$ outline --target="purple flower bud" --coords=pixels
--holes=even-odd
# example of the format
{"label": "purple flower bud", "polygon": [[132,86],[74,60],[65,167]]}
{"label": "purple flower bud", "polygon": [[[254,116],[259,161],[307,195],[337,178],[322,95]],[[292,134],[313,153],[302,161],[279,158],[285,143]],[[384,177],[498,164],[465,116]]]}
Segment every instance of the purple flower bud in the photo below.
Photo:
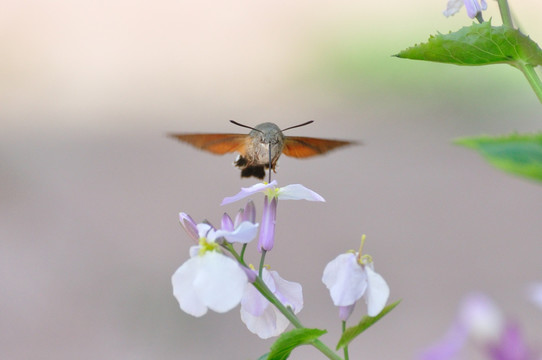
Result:
{"label": "purple flower bud", "polygon": [[267,196],[266,196],[264,201],[264,205],[259,239],[258,248],[261,252],[261,250],[269,251],[273,248],[274,244],[275,227],[277,206],[277,199],[273,197],[270,203],[269,200]]}
{"label": "purple flower bud", "polygon": [[237,214],[234,221],[234,227],[238,227],[244,220],[243,221],[244,215],[244,209],[240,209]]}
{"label": "purple flower bud", "polygon": [[243,221],[248,221],[252,223],[254,223],[255,222],[256,214],[255,206],[253,200],[249,201],[245,207],[243,214]]}
{"label": "purple flower bud", "polygon": [[224,230],[229,231],[233,231],[234,229],[234,225],[232,220],[228,214],[226,213],[224,213],[221,223],[221,229]]}
{"label": "purple flower bud", "polygon": [[199,239],[197,225],[193,219],[187,214],[182,212],[179,214],[180,220],[180,222],[184,229],[187,233],[193,240],[198,241]]}

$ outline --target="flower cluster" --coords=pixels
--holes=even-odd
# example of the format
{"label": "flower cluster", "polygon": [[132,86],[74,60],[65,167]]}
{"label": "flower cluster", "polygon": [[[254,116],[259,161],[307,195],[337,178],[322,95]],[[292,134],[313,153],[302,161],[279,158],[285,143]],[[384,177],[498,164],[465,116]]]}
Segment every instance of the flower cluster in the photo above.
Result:
{"label": "flower cluster", "polygon": [[[274,181],[270,183],[259,183],[223,200],[222,205],[238,201],[260,192],[264,192],[264,204],[261,223],[256,223],[255,204],[251,201],[232,219],[227,213],[222,216],[220,228],[216,228],[207,222],[196,223],[187,213],[180,213],[180,223],[188,235],[196,244],[191,247],[189,253],[190,257],[172,276],[173,292],[182,310],[191,315],[198,317],[203,315],[210,309],[217,312],[226,312],[240,304],[241,319],[251,332],[263,339],[280,335],[292,322],[297,327],[301,326],[296,317],[303,307],[302,288],[300,284],[283,279],[277,271],[271,270],[263,262],[266,253],[274,248],[278,200],[292,200],[325,201],[319,194],[299,184],[280,187]],[[381,276],[375,272],[371,256],[361,254],[361,248],[359,252],[349,252],[338,256],[326,266],[322,280],[329,290],[334,304],[339,307],[340,320],[346,321],[358,300],[364,296],[367,303],[369,316],[376,316],[384,308],[389,296],[389,287]],[[244,247],[258,236],[258,250],[263,254],[258,271],[244,261]],[[237,253],[234,244],[242,244],[242,251]]]}

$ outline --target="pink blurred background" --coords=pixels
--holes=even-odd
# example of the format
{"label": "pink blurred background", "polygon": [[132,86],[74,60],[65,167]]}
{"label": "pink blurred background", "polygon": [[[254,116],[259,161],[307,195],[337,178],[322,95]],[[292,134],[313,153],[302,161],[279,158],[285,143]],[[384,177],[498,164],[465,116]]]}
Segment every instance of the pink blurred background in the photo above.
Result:
{"label": "pink blurred background", "polygon": [[[283,128],[313,119],[316,123],[289,134],[358,140],[364,143],[314,160],[281,159],[277,177],[280,185],[299,182],[325,196],[326,204],[286,201],[279,203],[276,247],[265,260],[286,279],[303,284],[306,304],[299,318],[308,326],[329,329],[322,341],[334,346],[341,327],[321,277],[325,264],[341,252],[358,247],[361,234],[368,234],[365,249],[391,287],[391,301],[403,299],[398,308],[351,345],[352,359],[411,359],[446,332],[462,296],[476,289],[490,294],[509,317],[519,322],[530,343],[541,345],[542,313],[526,300],[525,286],[542,278],[540,255],[542,197],[540,185],[496,171],[471,151],[452,145],[453,138],[469,135],[540,131],[541,107],[522,74],[505,65],[471,68],[401,60],[390,56],[438,31],[444,33],[471,23],[464,10],[448,20],[442,14],[446,1],[405,2],[317,1],[199,1],[116,1],[98,3],[62,1],[4,1],[0,15],[0,253],[0,359],[257,359],[273,342],[258,339],[240,322],[238,308],[226,314],[209,313],[199,320],[181,312],[172,294],[170,276],[187,258],[191,243],[177,221],[180,211],[218,223],[223,211],[235,212],[242,203],[220,208],[220,200],[255,182],[241,179],[231,164],[235,156],[213,157],[165,137],[168,132],[245,132],[229,123],[229,118],[251,125],[271,120]],[[525,32],[542,42],[541,2],[524,0],[510,3]],[[321,358],[316,350],[307,346],[294,351],[292,359]],[[490,0],[487,18],[500,25],[496,3]],[[473,346],[465,351],[470,359],[482,358]],[[364,306],[358,306],[353,318],[363,315]],[[260,215],[262,198],[254,197]]]}

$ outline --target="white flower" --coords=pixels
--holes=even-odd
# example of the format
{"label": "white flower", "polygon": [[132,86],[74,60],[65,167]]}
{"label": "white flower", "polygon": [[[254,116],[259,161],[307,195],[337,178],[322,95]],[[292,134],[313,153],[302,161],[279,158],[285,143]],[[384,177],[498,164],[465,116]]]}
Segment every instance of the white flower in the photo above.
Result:
{"label": "white flower", "polygon": [[[335,306],[341,307],[341,313],[346,312],[346,317],[349,316],[353,306],[361,297],[365,297],[368,308],[368,316],[375,316],[379,314],[385,306],[389,296],[390,290],[385,280],[378,274],[374,271],[372,262],[366,257],[361,257],[361,261],[358,253],[349,252],[340,255],[326,265],[323,275],[322,280],[329,290],[332,299]],[[340,316],[344,321],[344,314]],[[342,309],[342,307],[350,307],[346,309]]]}
{"label": "white flower", "polygon": [[217,312],[227,312],[239,304],[248,281],[247,275],[237,262],[231,258],[221,253],[219,245],[216,241],[222,237],[231,242],[239,242],[246,243],[255,237],[257,230],[257,225],[247,221],[241,222],[237,228],[228,230],[216,230],[208,224],[200,223],[194,228],[194,222],[185,214],[181,214],[181,222],[191,237],[197,232],[199,244],[190,248],[190,254],[191,258],[175,271],[172,277],[173,292],[182,310],[196,317],[204,315],[209,308]]}
{"label": "white flower", "polygon": [[[288,327],[289,323],[288,319],[274,306],[266,299],[258,291],[254,286],[248,286],[245,290],[241,303],[241,318],[251,332],[256,334],[263,339],[279,335]],[[302,288],[300,284],[282,279],[276,271],[269,271],[263,268],[262,278],[264,282],[274,295],[280,300],[282,304],[291,308],[295,315],[302,309],[303,305]]]}
{"label": "white flower", "polygon": [[202,255],[197,254],[183,264],[172,276],[172,282],[174,295],[178,301],[181,309],[191,315],[198,317],[202,316],[210,309],[221,313],[229,311],[239,304],[248,281],[247,276],[235,260],[215,251],[209,251]]}

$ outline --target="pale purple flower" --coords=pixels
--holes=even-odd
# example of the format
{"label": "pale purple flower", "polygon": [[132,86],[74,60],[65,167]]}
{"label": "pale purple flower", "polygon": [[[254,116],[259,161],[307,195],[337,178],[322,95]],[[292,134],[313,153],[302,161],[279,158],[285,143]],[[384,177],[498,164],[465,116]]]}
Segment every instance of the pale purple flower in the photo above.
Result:
{"label": "pale purple flower", "polygon": [[528,286],[527,291],[528,297],[530,301],[541,309],[542,309],[542,283],[533,283]]}
{"label": "pale purple flower", "polygon": [[464,346],[467,340],[468,336],[466,328],[460,322],[456,321],[452,325],[443,338],[435,344],[421,353],[419,357],[420,360],[446,360],[455,359],[460,351]]}
{"label": "pale purple flower", "polygon": [[[251,332],[264,339],[271,337],[280,335],[289,325],[288,319],[274,306],[253,286],[247,286],[241,301],[241,318]],[[302,288],[300,284],[282,279],[276,271],[270,271],[263,267],[262,279],[271,292],[279,299],[284,306],[290,307],[295,315],[302,309],[303,305]]]}
{"label": "pale purple flower", "polygon": [[525,342],[518,326],[512,323],[507,323],[499,340],[489,345],[487,350],[489,355],[489,358],[493,360],[532,360],[539,359],[530,349]]}
{"label": "pale purple flower", "polygon": [[469,340],[473,341],[478,347],[486,352],[489,360],[535,360],[536,358],[525,343],[516,325],[505,320],[500,310],[489,297],[480,293],[474,293],[465,297],[459,307],[457,316],[447,333],[439,342],[426,350],[419,356],[420,360],[445,360],[456,359],[462,349]]}
{"label": "pale purple flower", "polygon": [[322,281],[330,291],[330,295],[335,306],[339,306],[341,320],[345,321],[350,314],[355,304],[361,297],[365,297],[368,309],[368,315],[373,317],[379,314],[385,306],[389,296],[390,290],[385,280],[378,274],[374,270],[374,266],[371,258],[367,256],[360,256],[360,253],[349,252],[340,255],[327,264],[323,274]]}
{"label": "pale purple flower", "polygon": [[475,341],[481,343],[490,343],[498,340],[500,337],[504,328],[505,322],[504,316],[493,300],[483,293],[472,293],[465,297],[460,304],[457,318],[467,331],[467,335]]}
{"label": "pale purple flower", "polygon": [[258,183],[248,188],[242,188],[239,193],[231,197],[224,198],[221,204],[222,205],[228,204],[242,199],[259,192],[263,192],[270,198],[275,198],[285,200],[297,200],[320,201],[325,202],[324,198],[315,192],[307,188],[300,184],[293,184],[280,188],[277,187],[277,181],[274,180],[270,183]]}
{"label": "pale purple flower", "polygon": [[442,13],[447,17],[451,16],[459,11],[462,5],[465,5],[466,10],[469,17],[473,20],[479,13],[480,15],[482,11],[487,9],[487,4],[485,0],[481,0],[479,3],[479,0],[449,0],[447,4],[447,9]]}
{"label": "pale purple flower", "polygon": [[258,192],[264,192],[265,196],[264,203],[264,207],[262,217],[262,222],[258,245],[258,251],[268,251],[272,249],[274,245],[274,239],[277,207],[279,199],[290,200],[325,201],[323,197],[311,190],[299,184],[288,185],[278,189],[276,179],[270,183],[258,183],[248,188],[242,188],[240,192],[234,196],[225,198],[222,202],[222,206],[242,199]]}

